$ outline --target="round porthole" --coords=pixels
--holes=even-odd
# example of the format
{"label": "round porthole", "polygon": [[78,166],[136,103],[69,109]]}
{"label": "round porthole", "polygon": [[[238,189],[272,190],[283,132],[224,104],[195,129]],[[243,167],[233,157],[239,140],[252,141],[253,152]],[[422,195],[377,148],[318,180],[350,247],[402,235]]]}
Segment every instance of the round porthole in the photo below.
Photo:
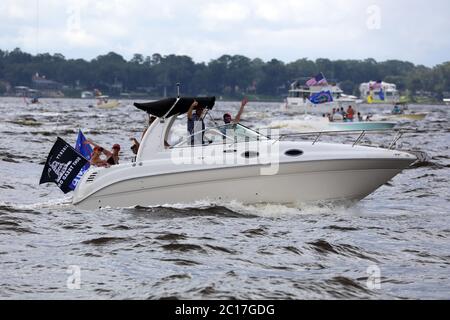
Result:
{"label": "round porthole", "polygon": [[259,156],[259,153],[254,151],[247,151],[243,153],[242,156],[242,157],[249,158],[255,158]]}
{"label": "round porthole", "polygon": [[285,155],[293,157],[295,157],[303,155],[303,151],[296,149],[290,149],[285,152]]}

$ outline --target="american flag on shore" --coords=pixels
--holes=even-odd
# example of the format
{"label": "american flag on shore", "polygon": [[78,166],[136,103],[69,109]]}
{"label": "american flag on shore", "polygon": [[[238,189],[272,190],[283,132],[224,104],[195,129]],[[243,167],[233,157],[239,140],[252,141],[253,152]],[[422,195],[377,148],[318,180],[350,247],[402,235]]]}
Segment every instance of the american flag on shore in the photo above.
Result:
{"label": "american flag on shore", "polygon": [[327,81],[323,74],[324,73],[319,73],[319,74],[312,78],[307,81],[306,84],[308,86],[320,85],[325,84],[326,86],[327,82]]}

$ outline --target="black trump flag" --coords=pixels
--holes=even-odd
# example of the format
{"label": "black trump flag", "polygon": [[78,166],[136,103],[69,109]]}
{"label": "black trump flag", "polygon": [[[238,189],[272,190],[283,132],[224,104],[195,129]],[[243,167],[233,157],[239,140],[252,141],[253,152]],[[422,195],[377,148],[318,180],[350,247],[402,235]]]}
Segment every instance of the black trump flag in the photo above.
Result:
{"label": "black trump flag", "polygon": [[71,146],[62,139],[58,137],[48,156],[40,181],[40,184],[48,182],[55,182],[61,190],[65,193],[71,192],[70,185],[73,180],[88,161],[78,152]]}

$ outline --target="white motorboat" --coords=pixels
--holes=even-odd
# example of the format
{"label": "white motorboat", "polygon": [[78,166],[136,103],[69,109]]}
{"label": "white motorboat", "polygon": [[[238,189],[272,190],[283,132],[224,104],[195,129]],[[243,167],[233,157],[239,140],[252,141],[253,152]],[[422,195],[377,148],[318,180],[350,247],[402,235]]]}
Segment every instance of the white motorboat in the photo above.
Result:
{"label": "white motorboat", "polygon": [[370,81],[366,83],[361,83],[359,88],[361,95],[362,100],[370,104],[385,104],[396,103],[400,102],[399,92],[396,85],[391,83],[387,83],[382,81]]}
{"label": "white motorboat", "polygon": [[[94,209],[108,207],[152,206],[170,204],[189,204],[204,200],[214,203],[222,203],[235,200],[245,204],[262,203],[274,203],[287,204],[323,201],[347,202],[360,200],[387,182],[416,160],[415,156],[409,153],[387,149],[342,144],[300,141],[288,141],[278,138],[271,138],[239,124],[213,127],[187,137],[178,143],[168,147],[166,141],[170,142],[175,120],[187,112],[194,98],[171,98],[135,106],[159,118],[146,130],[134,162],[117,165],[106,168],[91,167],[83,176],[74,193],[73,204],[83,209]],[[215,97],[195,98],[201,105],[211,110],[215,102]],[[205,142],[192,145],[194,135],[198,139]]]}
{"label": "white motorboat", "polygon": [[94,93],[90,91],[83,91],[81,94],[81,98],[84,99],[90,99],[94,98]]}
{"label": "white motorboat", "polygon": [[[356,97],[357,96],[346,95],[340,87],[336,85],[317,85],[313,86],[301,85],[297,81],[291,84],[289,92],[285,104],[282,105],[281,110],[284,111],[303,112],[308,113],[312,112],[321,113],[327,113],[331,112],[333,108],[342,108],[346,109],[350,106],[355,109],[357,109],[358,105],[363,102]],[[318,105],[312,103],[309,99],[311,95],[318,93],[324,91],[330,91],[334,101]]]}

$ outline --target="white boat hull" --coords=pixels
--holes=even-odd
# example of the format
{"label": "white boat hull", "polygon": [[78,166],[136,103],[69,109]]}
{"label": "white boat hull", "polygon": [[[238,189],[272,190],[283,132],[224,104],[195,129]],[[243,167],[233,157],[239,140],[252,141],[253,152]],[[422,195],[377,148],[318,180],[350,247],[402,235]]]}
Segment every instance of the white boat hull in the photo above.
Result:
{"label": "white boat hull", "polygon": [[277,173],[273,175],[261,175],[261,169],[269,166],[255,165],[244,165],[232,167],[202,167],[178,173],[172,172],[152,174],[156,168],[149,163],[133,166],[117,166],[105,169],[92,182],[88,182],[93,171],[86,173],[74,194],[74,204],[83,209],[93,209],[111,207],[153,206],[170,204],[191,204],[197,201],[223,202],[236,201],[246,204],[263,203],[278,203],[287,204],[329,201],[348,202],[362,199],[388,181],[415,160],[414,156],[400,152],[386,151],[391,157],[374,157],[369,154],[366,158],[356,159],[332,159],[320,161],[286,161],[282,159]]}

